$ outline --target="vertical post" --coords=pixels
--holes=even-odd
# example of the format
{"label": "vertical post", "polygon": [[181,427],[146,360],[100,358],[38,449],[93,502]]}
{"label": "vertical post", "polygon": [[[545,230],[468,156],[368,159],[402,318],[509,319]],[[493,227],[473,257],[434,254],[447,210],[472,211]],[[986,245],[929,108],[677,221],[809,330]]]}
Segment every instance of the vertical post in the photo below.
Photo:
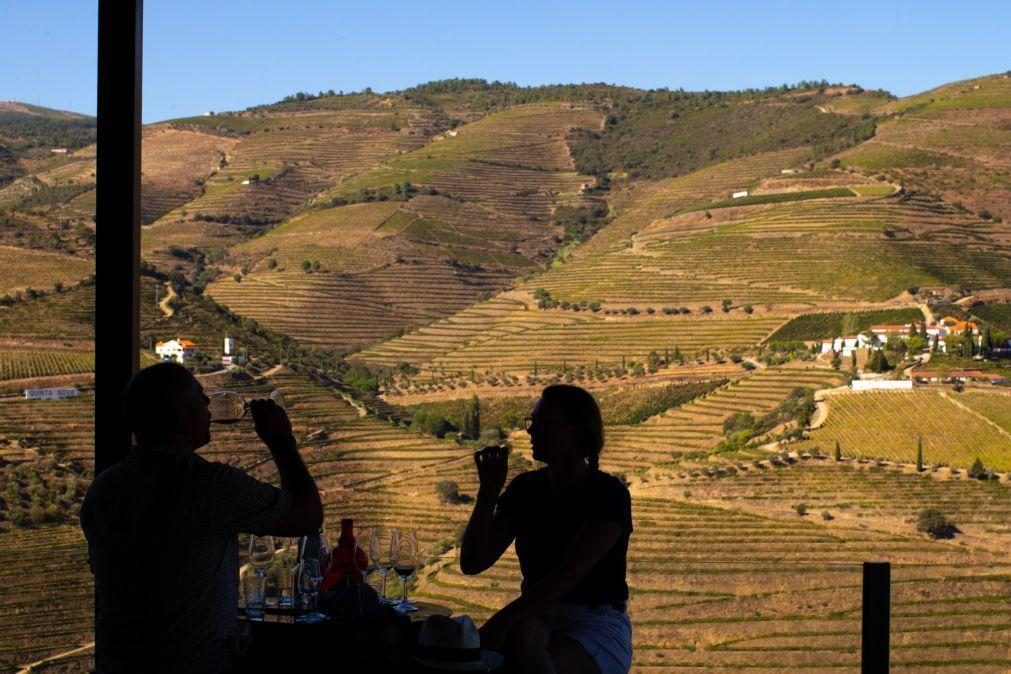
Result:
{"label": "vertical post", "polygon": [[139,361],[141,107],[143,0],[99,0],[98,43],[98,115],[96,181],[96,260],[95,353],[96,357],[95,448],[96,474],[125,457],[130,449],[131,438],[120,413],[120,398],[125,385],[137,369]]}
{"label": "vertical post", "polygon": [[864,562],[863,567],[861,669],[862,674],[885,674],[889,671],[890,629],[890,563]]}

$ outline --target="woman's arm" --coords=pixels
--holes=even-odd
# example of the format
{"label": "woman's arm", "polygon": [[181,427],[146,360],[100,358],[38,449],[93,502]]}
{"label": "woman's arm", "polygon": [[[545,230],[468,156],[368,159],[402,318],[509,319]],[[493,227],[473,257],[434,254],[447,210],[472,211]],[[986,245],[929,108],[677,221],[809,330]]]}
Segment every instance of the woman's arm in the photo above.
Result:
{"label": "woman's arm", "polygon": [[479,475],[480,485],[474,508],[461,542],[460,561],[461,571],[467,575],[479,574],[494,564],[509,546],[514,537],[512,524],[508,515],[496,512],[496,505],[508,471],[508,448],[498,447],[487,447],[474,454]]}

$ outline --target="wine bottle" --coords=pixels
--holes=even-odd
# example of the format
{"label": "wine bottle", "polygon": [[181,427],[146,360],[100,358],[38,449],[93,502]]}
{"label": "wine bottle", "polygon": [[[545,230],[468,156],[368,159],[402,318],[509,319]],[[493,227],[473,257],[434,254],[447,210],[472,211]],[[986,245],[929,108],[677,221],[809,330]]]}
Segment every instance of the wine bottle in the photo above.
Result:
{"label": "wine bottle", "polygon": [[341,520],[341,533],[337,544],[333,549],[329,571],[326,575],[321,585],[321,593],[345,584],[358,583],[364,582],[361,568],[367,564],[367,557],[364,551],[356,545],[356,540],[353,525],[353,519],[345,518]]}

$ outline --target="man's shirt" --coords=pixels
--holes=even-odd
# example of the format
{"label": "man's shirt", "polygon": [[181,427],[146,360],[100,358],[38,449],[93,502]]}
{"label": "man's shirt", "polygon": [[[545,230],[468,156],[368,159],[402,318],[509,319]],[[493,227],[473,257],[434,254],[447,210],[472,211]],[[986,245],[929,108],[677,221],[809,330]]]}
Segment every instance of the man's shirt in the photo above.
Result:
{"label": "man's shirt", "polygon": [[238,594],[238,555],[236,535],[239,531],[263,535],[275,533],[290,508],[291,496],[230,466],[205,460],[194,454],[184,455],[165,448],[137,448],[123,461],[100,474],[89,488],[81,512],[81,524],[89,543],[90,562],[96,583],[96,664],[99,672],[138,671],[220,672],[231,667],[225,639],[236,625]]}

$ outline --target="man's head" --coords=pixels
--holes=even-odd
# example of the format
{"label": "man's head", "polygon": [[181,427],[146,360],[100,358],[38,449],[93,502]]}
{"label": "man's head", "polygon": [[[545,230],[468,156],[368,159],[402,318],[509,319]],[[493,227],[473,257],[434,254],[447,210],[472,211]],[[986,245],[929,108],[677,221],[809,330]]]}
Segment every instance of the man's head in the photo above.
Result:
{"label": "man's head", "polygon": [[124,394],[123,409],[126,421],[141,445],[165,444],[184,451],[194,451],[210,442],[210,424],[209,399],[204,395],[202,386],[188,370],[179,364],[167,362],[151,366],[139,372],[130,381]]}

